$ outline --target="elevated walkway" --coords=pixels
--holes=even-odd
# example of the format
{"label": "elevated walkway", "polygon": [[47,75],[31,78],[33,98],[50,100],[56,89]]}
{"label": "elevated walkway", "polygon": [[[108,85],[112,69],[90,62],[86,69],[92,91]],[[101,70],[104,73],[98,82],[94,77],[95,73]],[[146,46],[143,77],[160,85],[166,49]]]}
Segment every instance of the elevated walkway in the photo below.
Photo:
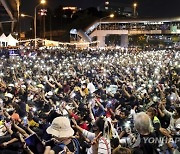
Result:
{"label": "elevated walkway", "polygon": [[93,37],[97,37],[97,41],[100,42],[99,45],[101,47],[105,47],[105,37],[108,35],[113,35],[113,34],[117,35],[121,35],[121,46],[123,47],[127,47],[128,45],[128,36],[131,35],[165,35],[180,34],[180,18],[171,18],[169,19],[131,19],[115,20],[97,21],[87,28],[85,33],[92,39]]}

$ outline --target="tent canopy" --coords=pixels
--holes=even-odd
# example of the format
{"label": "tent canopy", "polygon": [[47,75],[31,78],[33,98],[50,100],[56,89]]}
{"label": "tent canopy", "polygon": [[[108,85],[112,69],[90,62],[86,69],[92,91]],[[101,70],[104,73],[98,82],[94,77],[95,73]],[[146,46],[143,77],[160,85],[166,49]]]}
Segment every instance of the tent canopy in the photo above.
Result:
{"label": "tent canopy", "polygon": [[8,41],[6,35],[3,33],[0,37],[0,41],[3,42],[7,42]]}
{"label": "tent canopy", "polygon": [[18,40],[16,40],[10,33],[7,38],[8,42],[7,40],[8,44],[8,46],[16,46],[17,42],[18,44]]}
{"label": "tent canopy", "polygon": [[0,47],[4,47],[7,46],[7,40],[8,42],[6,35],[3,33],[0,37]]}

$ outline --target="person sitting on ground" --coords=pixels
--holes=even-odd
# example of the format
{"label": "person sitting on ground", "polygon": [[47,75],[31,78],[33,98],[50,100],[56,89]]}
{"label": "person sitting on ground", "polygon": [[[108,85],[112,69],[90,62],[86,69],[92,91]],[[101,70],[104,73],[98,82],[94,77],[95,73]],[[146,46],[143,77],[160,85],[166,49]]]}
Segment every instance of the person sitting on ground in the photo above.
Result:
{"label": "person sitting on ground", "polygon": [[46,147],[45,154],[53,154],[51,153],[57,154],[65,152],[71,152],[75,154],[80,154],[80,146],[78,141],[74,136],[73,138],[74,132],[74,131],[71,127],[71,125],[69,119],[65,117],[56,117],[52,122],[51,126],[46,129],[48,130],[46,130],[48,134],[51,134],[55,142],[55,145],[52,147]]}

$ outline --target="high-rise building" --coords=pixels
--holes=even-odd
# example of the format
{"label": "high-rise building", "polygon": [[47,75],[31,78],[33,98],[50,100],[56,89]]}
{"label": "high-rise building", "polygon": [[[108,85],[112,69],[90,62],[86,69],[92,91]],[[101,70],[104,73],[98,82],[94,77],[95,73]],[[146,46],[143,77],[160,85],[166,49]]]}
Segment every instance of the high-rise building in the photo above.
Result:
{"label": "high-rise building", "polygon": [[101,11],[105,11],[118,14],[118,15],[131,16],[133,15],[133,11],[132,4],[125,4],[118,1],[115,1],[105,0],[105,2],[103,2],[99,7],[98,5],[98,10]]}

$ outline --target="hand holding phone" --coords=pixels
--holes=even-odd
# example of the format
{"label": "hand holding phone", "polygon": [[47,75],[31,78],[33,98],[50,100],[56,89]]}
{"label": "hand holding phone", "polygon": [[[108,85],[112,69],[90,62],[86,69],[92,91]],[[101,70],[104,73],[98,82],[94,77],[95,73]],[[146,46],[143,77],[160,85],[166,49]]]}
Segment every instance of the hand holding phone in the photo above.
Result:
{"label": "hand holding phone", "polygon": [[33,134],[31,135],[27,138],[25,140],[26,144],[32,152],[42,154],[40,153],[44,153],[45,147],[42,142],[36,134]]}
{"label": "hand holding phone", "polygon": [[48,146],[53,147],[55,144],[53,140],[50,140],[45,142],[45,146]]}
{"label": "hand holding phone", "polygon": [[24,117],[23,120],[23,125],[26,126],[28,125],[28,121],[27,117]]}
{"label": "hand holding phone", "polygon": [[5,122],[4,125],[7,129],[11,129],[11,122]]}

